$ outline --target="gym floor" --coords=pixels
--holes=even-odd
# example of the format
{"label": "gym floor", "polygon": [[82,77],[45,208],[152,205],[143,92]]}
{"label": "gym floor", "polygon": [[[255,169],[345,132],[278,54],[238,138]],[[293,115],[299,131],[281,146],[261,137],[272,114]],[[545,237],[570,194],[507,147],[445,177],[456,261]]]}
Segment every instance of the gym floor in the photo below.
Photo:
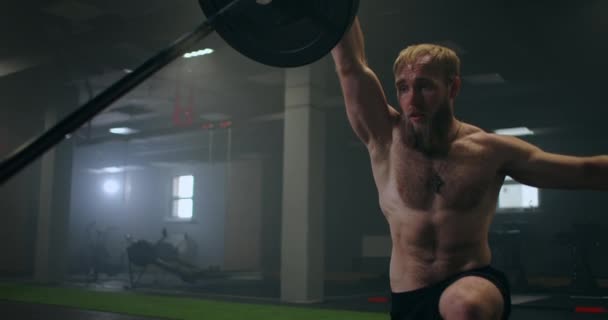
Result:
{"label": "gym floor", "polygon": [[[103,312],[48,305],[17,302],[0,300],[0,309],[4,319],[38,320],[40,319],[53,320],[58,319],[68,320],[72,319],[91,320],[132,320],[157,319],[159,318],[140,317],[107,312]],[[573,311],[544,308],[529,306],[514,305],[513,308],[511,319],[516,320],[524,320],[531,319],[542,320],[546,319],[559,320],[563,319],[578,320],[606,319],[606,314],[582,313],[573,313]],[[368,309],[382,309],[387,310],[387,305],[380,308],[370,304]],[[335,308],[343,308],[344,304],[338,303]],[[330,307],[332,303],[326,303],[326,307]],[[383,312],[385,311],[371,310],[375,312]]]}
{"label": "gym floor", "polygon": [[[87,283],[76,281],[66,283],[65,287],[107,292],[130,292],[166,296],[195,298],[210,301],[220,301],[255,304],[261,306],[286,305],[276,298],[280,289],[278,281],[263,281],[243,276],[224,279],[217,279],[191,285],[186,285],[168,277],[163,276],[144,279],[136,289],[129,289],[129,283],[127,278],[102,279],[94,283]],[[608,296],[571,296],[563,294],[516,294],[512,296],[513,302],[511,319],[539,319],[606,319],[608,315]],[[325,301],[321,303],[305,305],[306,308],[371,312],[381,315],[388,313],[389,307],[388,296],[382,281],[347,282],[329,281],[325,287]],[[161,319],[128,315],[44,304],[14,301],[10,299],[0,300],[0,309],[3,315],[1,319],[61,319],[116,320]],[[177,315],[170,319],[181,319]]]}
{"label": "gym floor", "polygon": [[[0,301],[0,308],[5,319],[37,320],[42,319],[50,320],[61,319],[68,320],[72,319],[91,320],[131,320],[160,319],[158,318],[138,317],[113,313],[84,310],[65,307],[47,305],[5,301]],[[534,319],[540,320],[549,319],[559,320],[564,319],[576,320],[595,319],[606,319],[606,314],[577,314],[564,311],[554,310],[527,308],[520,308],[515,305],[511,318],[515,320]]]}

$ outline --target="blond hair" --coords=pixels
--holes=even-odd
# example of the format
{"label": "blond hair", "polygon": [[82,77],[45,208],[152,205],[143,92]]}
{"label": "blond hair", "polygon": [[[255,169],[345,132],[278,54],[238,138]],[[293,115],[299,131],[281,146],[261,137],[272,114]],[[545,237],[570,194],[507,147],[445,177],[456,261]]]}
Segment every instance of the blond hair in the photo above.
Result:
{"label": "blond hair", "polygon": [[430,57],[429,65],[436,68],[444,76],[447,82],[454,77],[460,75],[460,60],[456,53],[451,49],[443,46],[432,44],[418,44],[408,46],[400,52],[393,65],[393,71],[395,75],[400,72],[403,66],[407,64],[413,64],[417,63],[419,59],[426,56]]}

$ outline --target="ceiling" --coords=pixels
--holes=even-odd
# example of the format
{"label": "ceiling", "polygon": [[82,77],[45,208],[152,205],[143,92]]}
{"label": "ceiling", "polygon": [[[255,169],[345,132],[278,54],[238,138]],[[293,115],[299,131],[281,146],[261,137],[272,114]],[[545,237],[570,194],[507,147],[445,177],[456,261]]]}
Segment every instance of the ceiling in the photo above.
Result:
{"label": "ceiling", "polygon": [[[460,53],[463,65],[464,88],[456,106],[456,115],[488,129],[524,125],[552,132],[572,132],[595,125],[600,127],[606,114],[602,90],[608,69],[605,55],[608,49],[608,1],[577,1],[476,0],[462,1],[434,0],[361,0],[359,14],[365,34],[368,59],[384,85],[389,102],[395,104],[391,70],[393,59],[405,45],[421,42],[434,42],[450,46]],[[0,3],[0,38],[3,44],[0,54],[0,86],[14,79],[41,79],[39,83],[53,87],[58,81],[77,91],[78,102],[67,107],[65,114],[72,111],[186,33],[194,29],[205,18],[196,0],[37,0],[27,1],[7,0]],[[140,132],[130,138],[152,150],[158,146],[158,139],[196,145],[198,140],[186,138],[194,132],[200,133],[204,124],[230,120],[234,126],[248,126],[269,135],[242,134],[242,139],[254,137],[273,141],[279,149],[281,140],[272,139],[282,127],[284,70],[265,66],[241,56],[216,34],[212,34],[193,49],[212,48],[215,53],[192,59],[177,59],[117,102],[77,133],[81,144],[97,144],[121,138],[108,133],[109,127],[126,126],[137,128]],[[345,124],[338,81],[329,81],[326,103],[342,121],[336,127],[349,142],[354,138]],[[179,123],[186,112],[190,112],[194,125]],[[23,95],[30,95],[33,88],[23,88]]]}

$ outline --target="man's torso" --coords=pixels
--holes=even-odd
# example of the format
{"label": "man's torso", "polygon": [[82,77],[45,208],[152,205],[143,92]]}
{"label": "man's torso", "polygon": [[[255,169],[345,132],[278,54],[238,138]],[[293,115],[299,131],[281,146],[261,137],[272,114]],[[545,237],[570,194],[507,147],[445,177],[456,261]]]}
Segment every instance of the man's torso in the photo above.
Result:
{"label": "man's torso", "polygon": [[[406,146],[402,141],[400,128],[395,127],[390,145],[371,152],[372,167],[380,199],[380,205],[389,225],[393,244],[390,269],[391,287],[394,292],[409,291],[435,283],[455,273],[489,264],[491,259],[487,238],[488,229],[504,177],[498,170],[500,161],[485,142],[484,133],[475,127],[464,124],[463,133],[453,142],[448,154],[443,157],[429,157]],[[444,180],[439,192],[435,192],[433,178],[435,172]]]}

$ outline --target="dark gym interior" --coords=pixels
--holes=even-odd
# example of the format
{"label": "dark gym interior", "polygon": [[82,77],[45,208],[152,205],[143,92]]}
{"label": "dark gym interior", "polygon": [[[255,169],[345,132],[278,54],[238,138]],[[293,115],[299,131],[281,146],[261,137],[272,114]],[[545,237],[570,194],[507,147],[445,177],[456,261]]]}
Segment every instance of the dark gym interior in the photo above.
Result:
{"label": "dark gym interior", "polygon": [[[368,154],[348,123],[338,79],[330,55],[300,68],[273,68],[243,56],[213,32],[180,57],[161,69],[0,186],[0,285],[46,286],[98,292],[131,293],[336,310],[369,311],[388,319],[390,236],[371,171]],[[605,88],[608,71],[608,2],[600,0],[568,1],[532,1],[360,0],[358,15],[365,35],[367,60],[379,77],[391,105],[397,104],[391,65],[401,49],[410,44],[428,42],[453,48],[461,57],[463,86],[455,105],[455,117],[489,131],[511,128],[527,128],[520,138],[551,152],[578,156],[607,155],[605,120],[608,116]],[[0,155],[4,160],[64,118],[206,19],[197,1],[191,0],[54,0],[10,1],[0,3]],[[507,273],[513,290],[513,319],[601,319],[608,315],[608,208],[605,191],[537,189],[506,179],[489,233],[493,265]],[[0,294],[0,313],[11,319],[39,319],[40,314],[63,319],[138,318],[136,314],[89,308],[65,308],[52,303],[23,301],[8,293]],[[320,285],[305,302],[288,296],[287,280],[298,282],[297,262],[303,261],[308,273],[303,285]],[[286,112],[286,107],[306,102],[314,111],[310,119]],[[149,258],[151,250],[163,254],[161,261]],[[306,86],[294,88],[293,83],[304,76]],[[298,232],[290,228],[304,220]]]}

